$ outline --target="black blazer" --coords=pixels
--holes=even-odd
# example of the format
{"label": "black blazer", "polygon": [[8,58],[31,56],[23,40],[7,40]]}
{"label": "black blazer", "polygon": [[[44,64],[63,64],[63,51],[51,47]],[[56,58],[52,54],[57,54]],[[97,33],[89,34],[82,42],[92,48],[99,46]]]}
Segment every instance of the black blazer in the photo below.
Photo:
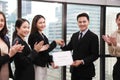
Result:
{"label": "black blazer", "polygon": [[93,62],[98,58],[99,54],[99,47],[98,36],[89,30],[88,30],[81,40],[80,41],[78,40],[79,32],[74,33],[71,38],[70,42],[66,46],[62,47],[62,50],[73,50],[73,60],[84,60],[84,64],[77,67],[73,67],[72,73],[75,74],[79,75],[80,77],[84,77],[88,78],[87,77],[89,78],[95,76],[95,68]]}
{"label": "black blazer", "polygon": [[24,45],[24,48],[21,53],[18,52],[14,57],[15,68],[15,72],[14,77],[15,75],[15,80],[34,80],[35,79],[34,68],[32,61],[33,61],[35,56],[37,56],[38,53],[34,50],[31,50],[27,43],[18,36],[14,39],[13,45],[17,40],[19,42],[17,43]]}
{"label": "black blazer", "polygon": [[[12,78],[13,78],[13,76],[10,64],[12,61],[12,59],[10,59],[9,55],[1,56],[0,54],[0,68],[1,68],[3,64],[8,63],[9,63],[9,67],[8,65],[9,69],[9,77]],[[7,44],[8,48],[10,48],[10,44],[9,39],[7,36],[5,36],[2,38],[5,43]]]}
{"label": "black blazer", "polygon": [[37,32],[30,34],[30,35],[28,39],[28,42],[32,49],[33,49],[35,43],[43,40],[44,41],[44,45],[47,44],[49,44],[49,48],[47,50],[40,52],[41,53],[37,56],[36,57],[34,60],[34,64],[39,66],[44,67],[47,65],[47,67],[49,63],[52,62],[52,56],[49,55],[49,52],[53,50],[56,46],[56,42],[54,40],[50,45],[48,39],[44,34],[42,35],[38,32]]}

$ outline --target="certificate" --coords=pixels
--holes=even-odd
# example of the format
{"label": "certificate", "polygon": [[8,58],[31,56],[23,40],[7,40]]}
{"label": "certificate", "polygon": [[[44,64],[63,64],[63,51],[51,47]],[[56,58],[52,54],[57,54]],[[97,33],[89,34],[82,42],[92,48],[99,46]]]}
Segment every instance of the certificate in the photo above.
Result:
{"label": "certificate", "polygon": [[52,53],[53,57],[53,59],[55,66],[64,66],[71,65],[73,62],[72,55],[71,51],[62,51],[60,52],[56,52]]}

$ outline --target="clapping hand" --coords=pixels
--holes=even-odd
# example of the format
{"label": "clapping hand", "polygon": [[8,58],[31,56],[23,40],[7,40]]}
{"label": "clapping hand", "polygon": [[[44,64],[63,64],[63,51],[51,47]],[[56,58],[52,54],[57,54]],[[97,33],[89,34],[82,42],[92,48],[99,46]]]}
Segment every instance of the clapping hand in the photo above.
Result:
{"label": "clapping hand", "polygon": [[49,47],[49,45],[48,44],[44,45],[43,46],[44,42],[45,41],[40,41],[38,44],[37,41],[34,45],[34,50],[36,50],[38,52],[44,51],[48,49]]}
{"label": "clapping hand", "polygon": [[48,49],[49,48],[49,44],[45,44],[47,45],[43,45],[41,49],[40,50],[40,51],[44,51]]}
{"label": "clapping hand", "polygon": [[18,52],[22,52],[22,51],[24,47],[24,46],[20,44],[19,45],[17,40],[16,43],[11,47],[9,53],[7,54],[11,57],[12,57]]}
{"label": "clapping hand", "polygon": [[107,42],[108,45],[112,45],[112,43],[115,47],[117,45],[116,38],[115,37],[111,37],[108,35],[103,35],[102,38],[103,38],[105,42]]}
{"label": "clapping hand", "polygon": [[111,44],[112,43],[115,47],[117,44],[117,42],[115,37],[110,37]]}
{"label": "clapping hand", "polygon": [[40,41],[40,42],[37,43],[37,41],[34,45],[34,50],[37,50],[35,51],[40,52],[40,49],[43,47],[44,41]]}
{"label": "clapping hand", "polygon": [[107,42],[108,44],[112,44],[111,43],[109,35],[102,35],[102,37],[106,43]]}

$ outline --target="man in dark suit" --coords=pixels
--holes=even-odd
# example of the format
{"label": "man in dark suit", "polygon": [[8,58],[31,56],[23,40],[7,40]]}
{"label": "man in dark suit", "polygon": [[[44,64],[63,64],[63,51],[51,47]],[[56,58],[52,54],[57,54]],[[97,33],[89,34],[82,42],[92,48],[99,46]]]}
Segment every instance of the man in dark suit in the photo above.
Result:
{"label": "man in dark suit", "polygon": [[74,62],[73,63],[71,66],[70,70],[71,72],[71,80],[92,80],[92,77],[96,76],[95,75],[95,67],[93,63],[97,58],[98,60],[99,52],[99,45],[98,36],[94,33],[88,29],[89,22],[89,18],[88,14],[84,13],[80,14],[77,17],[77,21],[80,31],[79,31],[75,33],[73,33],[73,34],[70,41],[67,45],[64,45],[64,41],[61,45],[62,46],[61,49],[65,51],[68,50],[72,50],[73,52],[73,56],[72,54]]}

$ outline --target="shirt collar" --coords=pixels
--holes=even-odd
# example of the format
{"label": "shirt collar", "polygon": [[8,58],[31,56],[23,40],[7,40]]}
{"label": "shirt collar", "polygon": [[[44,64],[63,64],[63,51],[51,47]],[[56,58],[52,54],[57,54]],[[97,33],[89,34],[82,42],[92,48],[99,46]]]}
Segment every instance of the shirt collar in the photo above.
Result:
{"label": "shirt collar", "polygon": [[[82,36],[84,36],[88,30],[87,28],[84,32],[83,30],[82,32]],[[80,34],[81,32],[82,31],[79,32]]]}

